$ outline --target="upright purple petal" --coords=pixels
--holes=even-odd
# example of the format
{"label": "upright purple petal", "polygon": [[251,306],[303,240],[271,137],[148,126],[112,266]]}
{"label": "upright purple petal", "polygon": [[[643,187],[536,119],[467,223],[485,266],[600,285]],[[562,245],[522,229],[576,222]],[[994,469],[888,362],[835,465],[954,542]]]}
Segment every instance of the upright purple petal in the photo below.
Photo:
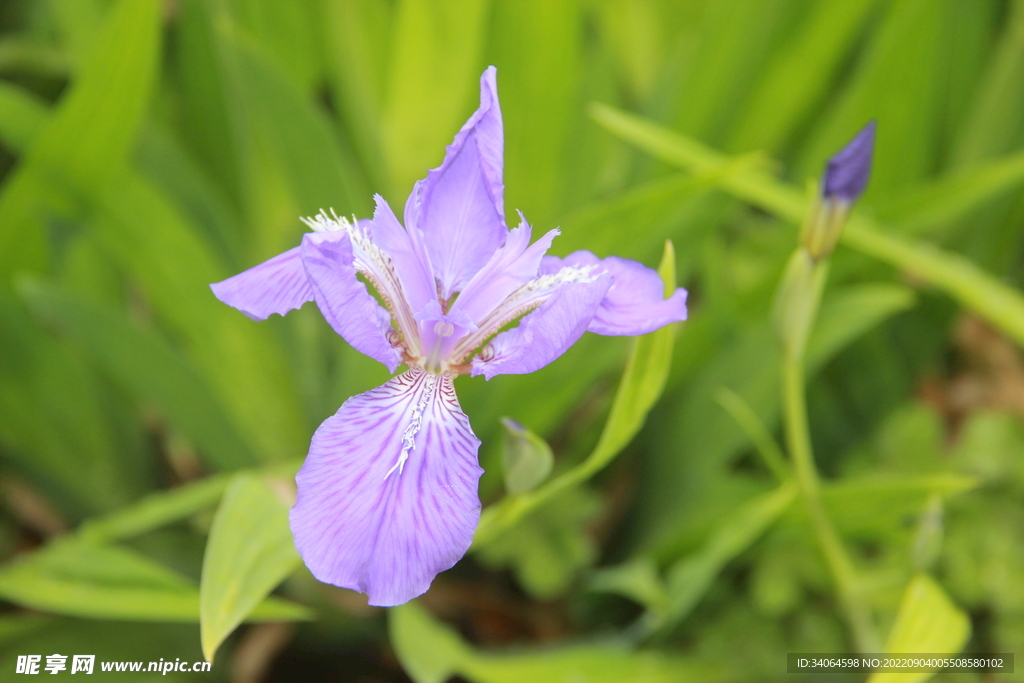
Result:
{"label": "upright purple petal", "polygon": [[613,256],[601,259],[590,252],[581,250],[562,258],[548,256],[543,259],[540,273],[554,273],[566,266],[594,266],[594,273],[603,271],[611,275],[613,281],[587,330],[601,335],[628,336],[647,334],[668,324],[685,320],[687,316],[686,300],[687,291],[679,287],[668,299],[663,298],[664,285],[657,272],[636,261]]}
{"label": "upright purple petal", "polygon": [[558,358],[584,334],[612,282],[610,275],[602,274],[590,282],[563,283],[541,306],[524,317],[517,327],[500,333],[491,341],[489,353],[475,356],[472,362],[472,376],[483,374],[487,380],[499,374],[525,374],[536,371]]}
{"label": "upright purple petal", "polygon": [[356,349],[380,362],[393,373],[402,360],[401,355],[388,340],[391,316],[368,292],[366,286],[356,277],[352,245],[348,234],[344,231],[305,233],[300,248],[301,259],[319,309],[334,330]]}
{"label": "upright purple petal", "polygon": [[254,320],[261,321],[275,313],[283,315],[291,310],[299,308],[305,303],[313,300],[313,292],[309,284],[296,247],[228,279],[209,285],[219,300],[241,311]]}
{"label": "upright purple petal", "polygon": [[558,229],[549,231],[534,243],[530,245],[531,227],[523,220],[519,227],[511,230],[503,246],[495,252],[482,269],[478,271],[459,296],[452,308],[453,312],[463,312],[476,323],[480,322],[511,293],[537,276],[543,256],[550,247],[552,241],[559,233]]}
{"label": "upright purple petal", "polygon": [[477,462],[478,440],[472,432],[466,415],[462,413],[450,378],[411,369],[378,388],[347,400],[335,415],[325,421],[315,433],[307,459],[297,475],[297,500],[289,516],[298,553],[318,580],[366,593],[371,605],[390,606],[401,604],[425,592],[436,574],[453,566],[469,548],[481,510],[476,486],[482,471]]}
{"label": "upright purple petal", "polygon": [[446,299],[463,288],[504,241],[507,231],[504,221],[503,194],[503,128],[496,86],[496,70],[490,66],[481,77],[480,106],[455,137],[441,166],[428,172],[427,178],[416,184],[406,206],[406,226],[423,231],[435,276],[440,284],[441,296]]}
{"label": "upright purple petal", "polygon": [[436,286],[430,261],[420,232],[414,225],[408,230],[402,227],[391,208],[380,195],[375,195],[376,207],[372,224],[373,241],[382,249],[391,260],[400,281],[403,294],[411,313],[416,314],[421,312],[431,300],[436,302]]}
{"label": "upright purple petal", "polygon": [[849,204],[855,202],[863,192],[870,176],[876,127],[875,121],[872,120],[862,128],[854,138],[828,161],[822,184],[822,196],[826,199],[830,199]]}

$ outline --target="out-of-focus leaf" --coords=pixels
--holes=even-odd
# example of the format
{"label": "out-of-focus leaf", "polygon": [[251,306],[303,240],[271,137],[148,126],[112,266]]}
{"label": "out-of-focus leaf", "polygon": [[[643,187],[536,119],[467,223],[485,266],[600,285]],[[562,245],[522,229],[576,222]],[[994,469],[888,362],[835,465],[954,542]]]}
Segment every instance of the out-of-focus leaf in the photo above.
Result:
{"label": "out-of-focus leaf", "polygon": [[741,118],[733,134],[730,148],[736,150],[775,148],[786,140],[793,130],[807,115],[809,109],[825,96],[833,75],[849,51],[871,9],[877,4],[876,0],[852,0],[843,2],[816,2],[798,36],[788,41],[767,67],[767,72],[758,82],[750,101],[742,110]]}
{"label": "out-of-focus leaf", "polygon": [[506,211],[521,210],[531,222],[549,226],[563,208],[567,179],[567,155],[582,153],[569,148],[578,116],[576,105],[580,87],[580,44],[584,33],[582,3],[577,0],[550,2],[546,0],[520,0],[516,2],[491,2],[492,14],[485,55],[498,69],[498,81],[506,139],[505,156]]}
{"label": "out-of-focus leaf", "polygon": [[265,325],[261,326],[215,299],[208,285],[230,275],[201,237],[160,192],[140,176],[126,171],[103,197],[102,211],[96,227],[99,240],[118,265],[135,278],[159,318],[184,342],[182,346],[210,384],[212,390],[261,461],[294,458],[304,452],[309,438],[297,393],[280,348]]}
{"label": "out-of-focus leaf", "polygon": [[503,418],[502,423],[505,429],[502,459],[506,490],[511,494],[521,494],[533,489],[547,478],[553,466],[553,455],[550,447],[543,439],[510,418]]}
{"label": "out-of-focus leaf", "polygon": [[869,283],[847,287],[825,295],[817,320],[808,342],[807,365],[813,370],[848,344],[893,315],[912,307],[916,301],[916,294],[909,288],[891,284]]}
{"label": "out-of-focus leaf", "polygon": [[[585,461],[531,492],[517,496],[509,496],[484,511],[474,539],[474,545],[485,545],[513,525],[525,514],[558,493],[585,481],[602,469],[628,444],[641,428],[648,413],[660,396],[666,382],[670,366],[675,329],[670,325],[636,339],[599,442]],[[659,270],[668,297],[675,290],[675,253],[671,241],[667,241]]]}
{"label": "out-of-focus leaf", "polygon": [[[253,230],[250,256],[260,261],[296,245],[304,229],[298,216],[317,214],[322,209],[335,208],[340,215],[356,214],[366,215],[371,205],[371,195],[340,148],[338,138],[325,114],[317,109],[306,95],[251,41],[222,17],[215,34],[222,61],[228,107],[236,152],[242,163],[247,216]],[[287,197],[279,197],[278,184],[283,184]]]}
{"label": "out-of-focus leaf", "polygon": [[93,369],[67,344],[52,337],[15,300],[0,295],[0,412],[0,437],[6,459],[52,494],[64,511],[74,517],[111,508],[128,502],[141,484],[132,476],[138,473],[138,454],[121,452],[110,416],[105,410],[108,392]]}
{"label": "out-of-focus leaf", "polygon": [[19,153],[28,147],[47,119],[47,105],[31,92],[5,81],[0,81],[0,143],[9,150]]}
{"label": "out-of-focus leaf", "polygon": [[383,116],[383,149],[391,181],[389,198],[396,202],[404,201],[414,181],[425,176],[426,169],[438,166],[442,161],[445,145],[449,144],[468,113],[474,109],[486,19],[489,3],[485,0],[443,0],[439,2],[424,0],[401,0],[394,11],[394,32]]}
{"label": "out-of-focus leaf", "polygon": [[327,68],[333,94],[372,187],[377,190],[385,186],[386,180],[379,122],[383,104],[387,67],[390,51],[391,3],[386,0],[367,0],[363,2],[335,2],[328,0],[322,4]]}
{"label": "out-of-focus leaf", "polygon": [[254,464],[258,461],[210,390],[203,377],[159,334],[134,324],[122,315],[78,299],[57,288],[33,281],[26,281],[21,288],[22,295],[32,309],[35,315],[70,338],[113,377],[135,395],[153,403],[167,416],[170,422],[192,439],[216,469],[230,469]]}
{"label": "out-of-focus leaf", "polygon": [[[977,479],[969,476],[949,473],[911,477],[875,476],[848,479],[824,485],[822,489],[822,501],[837,528],[843,533],[858,533],[867,530],[873,531],[883,528],[898,528],[903,519],[916,513],[930,496],[936,494],[947,497],[972,489],[978,485]],[[802,508],[794,508],[792,514],[800,518],[806,517]]]}
{"label": "out-of-focus leaf", "polygon": [[[57,542],[5,566],[0,572],[0,596],[9,601],[38,610],[84,617],[146,621],[176,621],[199,622],[199,590],[185,578],[137,553],[123,548],[95,545],[75,540]],[[306,618],[306,609],[296,604],[268,598],[251,616],[252,620],[290,620]]]}
{"label": "out-of-focus leaf", "polygon": [[323,69],[318,48],[313,3],[306,0],[281,3],[272,2],[268,3],[261,0],[230,0],[232,15],[243,28],[286,73],[292,81],[306,92],[312,92],[317,85]]}
{"label": "out-of-focus leaf", "polygon": [[656,627],[663,630],[671,629],[689,614],[727,563],[744,551],[766,531],[792,503],[796,496],[797,488],[793,483],[785,483],[775,490],[746,502],[715,527],[704,546],[695,554],[682,558],[669,568],[666,581],[669,604],[664,619]]}
{"label": "out-of-focus leaf", "polygon": [[537,600],[550,600],[564,593],[580,570],[590,566],[598,556],[594,540],[588,535],[587,524],[601,508],[600,499],[584,487],[576,487],[532,511],[506,532],[480,548],[477,555],[482,563],[492,568],[511,567],[525,591]]}
{"label": "out-of-focus leaf", "polygon": [[46,44],[41,41],[26,38],[16,35],[9,35],[0,40],[0,72],[19,72],[48,77],[62,77],[67,75],[71,66],[68,56],[60,49]]}
{"label": "out-of-focus leaf", "polygon": [[1024,151],[987,162],[980,166],[969,169],[898,198],[884,206],[881,215],[886,221],[894,223],[904,230],[917,233],[934,230],[954,221],[989,201],[1024,183]]}
{"label": "out-of-focus leaf", "polygon": [[913,543],[912,555],[915,568],[922,572],[930,570],[939,557],[942,548],[944,529],[944,510],[941,496],[933,494],[929,499],[920,517]]}
{"label": "out-of-focus leaf", "polygon": [[513,652],[478,652],[470,649],[451,628],[436,621],[424,608],[414,601],[389,610],[389,628],[392,644],[404,669],[416,683],[443,683],[456,673],[475,683],[515,683],[526,680],[542,683],[664,683],[686,680],[718,681],[728,678],[725,668],[711,665],[695,660],[664,655],[653,651],[632,651],[610,644],[561,647],[534,651],[524,650]]}
{"label": "out-of-focus leaf", "polygon": [[654,614],[656,619],[661,620],[668,612],[670,601],[666,587],[659,573],[657,565],[649,556],[641,555],[622,564],[604,568],[594,572],[587,586],[590,590],[617,594],[630,598]]}
{"label": "out-of-focus leaf", "polygon": [[1024,451],[1024,427],[1019,416],[1011,413],[980,410],[970,414],[962,428],[957,444],[952,454],[959,467],[990,482],[1024,481],[1024,462],[1020,456]]}
{"label": "out-of-focus leaf", "polygon": [[[939,584],[926,574],[922,573],[913,577],[907,586],[894,623],[886,642],[885,651],[892,654],[911,653],[958,653],[967,641],[971,630],[969,617],[953,603]],[[932,677],[933,673],[901,673],[884,672],[871,674],[867,683],[921,683]]]}
{"label": "out-of-focus leaf", "polygon": [[[944,290],[963,305],[976,311],[1010,335],[1020,344],[1024,344],[1024,296],[979,269],[968,260],[956,254],[942,251],[931,245],[908,241],[886,233],[864,216],[855,215],[846,227],[842,239],[843,244],[911,273]],[[695,140],[681,136],[653,123],[602,105],[594,105],[591,112],[599,122],[614,133],[669,163],[700,172],[721,161],[722,157]],[[751,172],[721,178],[722,189],[795,223],[801,221],[805,210],[802,194],[762,173]]]}
{"label": "out-of-focus leaf", "polygon": [[294,546],[288,520],[288,509],[292,503],[284,499],[291,495],[289,482],[243,473],[236,476],[229,485],[214,518],[205,552],[200,590],[200,624],[204,656],[211,662],[220,644],[270,593],[300,562]]}
{"label": "out-of-focus leaf", "polygon": [[757,414],[743,398],[727,387],[722,387],[716,395],[716,400],[733,418],[756,448],[767,466],[779,480],[783,480],[791,474],[785,455],[775,439]]}
{"label": "out-of-focus leaf", "polygon": [[9,286],[10,275],[17,270],[39,271],[46,267],[49,249],[42,222],[43,214],[62,202],[53,196],[56,189],[74,194],[96,192],[110,181],[111,175],[125,159],[147,104],[156,74],[159,49],[159,3],[155,0],[122,0],[111,8],[99,32],[93,38],[88,55],[72,87],[38,135],[0,196],[0,286]]}
{"label": "out-of-focus leaf", "polygon": [[835,104],[803,148],[800,170],[806,175],[819,175],[827,160],[869,120],[877,119],[878,125],[871,182],[865,194],[865,201],[870,202],[872,197],[890,196],[922,181],[934,169],[938,151],[934,141],[942,123],[939,102],[941,72],[935,67],[944,49],[943,24],[952,4],[923,0],[884,3],[881,22],[869,38],[869,43],[861,54],[852,77],[839,95],[833,98]]}

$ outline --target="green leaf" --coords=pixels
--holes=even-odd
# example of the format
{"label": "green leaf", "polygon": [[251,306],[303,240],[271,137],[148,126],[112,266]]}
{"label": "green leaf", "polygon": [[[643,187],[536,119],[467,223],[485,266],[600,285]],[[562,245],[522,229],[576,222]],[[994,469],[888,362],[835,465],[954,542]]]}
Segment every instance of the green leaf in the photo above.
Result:
{"label": "green leaf", "polygon": [[[953,654],[958,653],[967,641],[971,630],[969,617],[953,603],[939,584],[926,574],[922,573],[913,577],[907,586],[894,623],[886,642],[885,653],[936,653]],[[920,683],[932,677],[933,673],[873,673],[867,683]]]}
{"label": "green leaf", "polygon": [[236,476],[229,485],[214,518],[204,557],[201,585],[200,622],[203,651],[208,661],[212,661],[219,645],[301,562],[295,550],[288,520],[290,482],[243,473]]}
{"label": "green leaf", "polygon": [[407,674],[417,683],[443,683],[456,673],[475,683],[519,683],[526,680],[536,683],[661,683],[695,680],[712,682],[729,679],[725,669],[695,660],[661,654],[655,651],[631,651],[611,643],[537,649],[519,649],[511,652],[471,650],[451,628],[437,621],[418,603],[414,601],[389,610],[389,631],[393,648]]}
{"label": "green leaf", "polygon": [[812,372],[846,346],[893,315],[911,308],[916,302],[916,296],[912,289],[899,285],[876,283],[865,283],[846,287],[826,294],[822,302],[820,311],[808,341],[807,364]]}
{"label": "green leaf", "polygon": [[658,619],[663,619],[668,612],[670,601],[666,587],[659,573],[658,566],[649,556],[641,555],[622,564],[603,568],[594,572],[588,584],[588,588],[593,591],[618,594],[633,600],[647,609]]}
{"label": "green leaf", "polygon": [[[964,306],[977,312],[1015,339],[1024,346],[1024,296],[984,272],[960,255],[943,251],[930,244],[913,242],[891,235],[862,214],[855,214],[847,225],[842,238],[843,244],[908,272],[945,291]],[[668,163],[697,172],[705,171],[722,160],[722,156],[695,140],[681,136],[656,124],[596,103],[591,110],[595,119],[610,131]],[[738,197],[768,210],[782,219],[797,223],[802,220],[806,208],[804,195],[763,173],[751,172],[723,177],[719,186]]]}
{"label": "green leaf", "polygon": [[[625,447],[640,430],[648,413],[660,396],[666,382],[670,366],[675,329],[673,325],[668,325],[647,335],[636,338],[608,418],[598,443],[585,461],[531,492],[517,496],[509,496],[484,511],[474,539],[474,547],[484,545],[512,526],[525,514],[558,493],[585,481],[602,469]],[[671,241],[667,241],[659,271],[665,286],[666,297],[675,291],[675,254]]]}
{"label": "green leaf", "polygon": [[503,418],[501,422],[505,429],[504,434],[502,460],[506,491],[511,494],[522,494],[535,488],[547,478],[553,466],[553,455],[550,447],[543,439],[510,418]]}
{"label": "green leaf", "polygon": [[451,629],[439,623],[415,600],[388,610],[390,639],[396,654],[405,671],[415,683],[444,683],[461,668],[462,662],[470,656],[468,649]]}
{"label": "green leaf", "polygon": [[416,180],[424,177],[426,169],[438,166],[442,160],[445,148],[475,105],[488,4],[487,0],[401,0],[394,11],[394,33],[383,115],[383,149],[390,177],[391,198],[396,202],[404,200]]}
{"label": "green leaf", "polygon": [[748,548],[786,511],[796,497],[797,487],[791,482],[782,485],[776,489],[746,502],[715,526],[704,546],[695,553],[679,560],[669,568],[666,581],[669,602],[667,612],[663,620],[654,623],[660,631],[668,631],[685,618],[697,604],[726,564]]}
{"label": "green leaf", "polygon": [[160,3],[155,0],[120,0],[109,12],[98,33],[92,39],[89,54],[71,88],[38,134],[0,195],[0,286],[8,286],[11,274],[17,270],[40,271],[47,266],[49,248],[43,226],[42,216],[59,208],[66,211],[70,194],[96,192],[110,180],[112,172],[126,159],[157,75],[157,59],[160,45],[159,16]]}
{"label": "green leaf", "polygon": [[[171,621],[198,622],[200,601],[198,589],[185,578],[137,553],[123,548],[97,545],[73,539],[55,542],[4,567],[0,572],[0,596],[7,600],[32,609],[82,617],[145,621]],[[255,620],[290,620],[306,618],[305,608],[279,600],[269,600],[251,616]]]}
{"label": "green leaf", "polygon": [[47,106],[45,102],[29,91],[6,81],[0,81],[0,143],[9,150],[19,154],[29,147],[32,141],[45,124],[48,114]]}
{"label": "green leaf", "polygon": [[122,314],[82,300],[57,288],[34,281],[25,281],[20,288],[22,295],[37,317],[69,337],[116,380],[135,395],[153,404],[179,429],[197,444],[202,454],[217,469],[230,469],[254,464],[258,461],[210,390],[204,378],[158,333],[134,324]]}

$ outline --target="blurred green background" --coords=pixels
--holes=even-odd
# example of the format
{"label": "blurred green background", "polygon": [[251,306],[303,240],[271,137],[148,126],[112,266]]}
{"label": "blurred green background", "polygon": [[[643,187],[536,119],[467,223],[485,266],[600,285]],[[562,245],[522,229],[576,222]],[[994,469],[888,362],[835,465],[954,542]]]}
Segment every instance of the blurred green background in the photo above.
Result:
{"label": "blurred green background", "polygon": [[[218,651],[212,673],[170,673],[161,680],[474,681],[740,681],[785,679],[786,652],[850,652],[856,647],[803,506],[771,463],[780,431],[780,355],[771,326],[772,299],[802,217],[777,197],[802,199],[826,160],[872,117],[879,122],[874,174],[859,208],[859,229],[898,243],[856,238],[838,248],[808,353],[809,420],[827,511],[856,567],[858,597],[873,614],[880,646],[900,642],[918,652],[1011,652],[1024,642],[1024,307],[1017,289],[1024,284],[1024,1],[996,0],[5,0],[0,6],[0,673],[6,681],[20,654],[97,654],[99,660],[203,659],[200,636]],[[542,231],[561,226],[553,254],[584,248],[657,264],[665,238],[674,240],[678,281],[690,290],[691,318],[678,328],[665,388],[641,430],[601,474],[546,501],[475,549],[416,603],[388,614],[355,593],[318,584],[297,561],[283,520],[290,478],[315,428],[349,396],[381,384],[388,374],[335,336],[313,306],[257,324],[215,300],[207,286],[299,243],[302,217],[326,208],[367,217],[376,191],[398,208],[477,104],[479,73],[496,64],[506,140],[506,204]],[[556,476],[583,460],[599,441],[632,341],[588,335],[563,358],[533,376],[457,380],[460,400],[481,440],[484,506],[504,498],[501,417],[512,417],[552,445]],[[941,674],[936,681],[1012,680],[1011,675]],[[864,681],[864,673],[820,680]]]}

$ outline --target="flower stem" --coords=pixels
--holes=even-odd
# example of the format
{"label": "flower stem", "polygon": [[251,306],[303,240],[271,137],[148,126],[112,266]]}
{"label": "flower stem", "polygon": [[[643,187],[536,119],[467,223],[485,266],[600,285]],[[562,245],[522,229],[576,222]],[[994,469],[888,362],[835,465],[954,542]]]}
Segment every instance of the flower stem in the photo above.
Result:
{"label": "flower stem", "polygon": [[862,602],[858,593],[854,567],[838,534],[827,515],[821,500],[819,476],[814,461],[808,427],[802,359],[797,354],[785,353],[783,361],[783,386],[786,441],[794,466],[799,489],[805,502],[814,532],[836,586],[857,647],[862,652],[880,652],[869,609]]}

